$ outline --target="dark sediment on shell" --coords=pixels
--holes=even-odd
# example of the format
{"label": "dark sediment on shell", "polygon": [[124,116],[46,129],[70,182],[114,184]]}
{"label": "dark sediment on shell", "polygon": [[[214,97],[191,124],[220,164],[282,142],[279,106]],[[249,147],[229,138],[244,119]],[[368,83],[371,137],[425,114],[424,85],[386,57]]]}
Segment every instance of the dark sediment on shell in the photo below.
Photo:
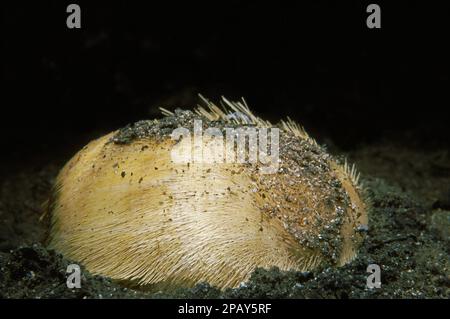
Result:
{"label": "dark sediment on shell", "polygon": [[[296,137],[291,134],[284,132],[280,137],[280,168],[278,174],[274,175],[270,174],[259,176],[264,191],[274,196],[275,206],[268,207],[266,212],[269,216],[280,219],[286,228],[299,242],[304,247],[320,250],[324,257],[328,257],[330,263],[334,264],[339,258],[342,240],[340,233],[340,229],[343,222],[346,209],[350,204],[350,199],[343,189],[340,181],[331,174],[330,164],[331,156],[325,152],[323,148]],[[296,185],[306,185],[306,193],[299,197],[296,191]],[[308,203],[302,202],[306,198]]]}
{"label": "dark sediment on shell", "polygon": [[128,144],[137,139],[149,138],[150,137],[157,138],[170,136],[173,130],[180,127],[184,127],[189,129],[193,128],[194,120],[201,120],[210,127],[224,127],[225,122],[219,121],[215,121],[213,122],[192,112],[193,111],[177,109],[174,115],[166,116],[161,119],[139,121],[122,128],[112,137],[111,141],[117,144]]}

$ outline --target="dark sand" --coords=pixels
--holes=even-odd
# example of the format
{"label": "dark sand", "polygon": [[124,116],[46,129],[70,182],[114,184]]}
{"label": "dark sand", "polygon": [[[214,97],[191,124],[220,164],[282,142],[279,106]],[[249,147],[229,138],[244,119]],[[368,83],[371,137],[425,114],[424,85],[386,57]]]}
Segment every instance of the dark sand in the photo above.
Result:
{"label": "dark sand", "polygon": [[[82,289],[67,289],[66,284],[66,266],[72,262],[53,251],[48,250],[41,244],[45,234],[45,225],[39,221],[41,206],[49,194],[52,183],[59,169],[70,156],[71,150],[58,153],[39,160],[21,159],[26,164],[16,163],[11,170],[3,169],[0,187],[0,298],[212,298],[416,298],[450,298],[450,236],[450,165],[449,154],[443,151],[425,151],[401,146],[390,143],[379,143],[371,146],[363,146],[345,154],[330,146],[331,153],[346,156],[357,165],[373,202],[371,210],[368,234],[357,258],[349,264],[340,268],[319,269],[311,273],[283,272],[276,269],[255,271],[249,281],[238,288],[221,291],[204,283],[190,289],[181,288],[176,291],[145,292],[123,287],[107,278],[92,275],[82,269]],[[381,265],[381,289],[366,289],[367,266],[373,263]]]}

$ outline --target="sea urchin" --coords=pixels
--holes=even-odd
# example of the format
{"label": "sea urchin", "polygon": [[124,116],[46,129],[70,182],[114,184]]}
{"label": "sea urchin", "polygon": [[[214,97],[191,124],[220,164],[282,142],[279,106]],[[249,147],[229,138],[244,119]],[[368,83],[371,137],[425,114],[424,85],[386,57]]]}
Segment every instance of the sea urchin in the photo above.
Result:
{"label": "sea urchin", "polygon": [[[320,265],[343,265],[354,257],[362,238],[358,229],[367,224],[367,213],[354,168],[337,162],[298,125],[290,120],[279,123],[279,146],[276,171],[262,175],[260,162],[225,161],[221,162],[189,161],[179,162],[173,160],[172,151],[190,138],[174,139],[172,132],[178,128],[193,129],[197,121],[201,121],[201,128],[214,128],[223,131],[227,128],[273,128],[270,123],[255,116],[244,102],[233,103],[223,98],[222,109],[203,98],[206,106],[196,108],[194,112],[178,110],[173,113],[163,109],[165,117],[159,120],[141,121],[91,142],[73,157],[59,173],[48,206],[47,216],[50,221],[48,245],[71,259],[81,262],[92,273],[101,274],[126,283],[148,287],[155,286],[191,286],[203,280],[222,288],[236,286],[247,279],[255,268],[276,266],[284,270],[310,270]],[[203,139],[201,146],[208,146],[215,138]]]}

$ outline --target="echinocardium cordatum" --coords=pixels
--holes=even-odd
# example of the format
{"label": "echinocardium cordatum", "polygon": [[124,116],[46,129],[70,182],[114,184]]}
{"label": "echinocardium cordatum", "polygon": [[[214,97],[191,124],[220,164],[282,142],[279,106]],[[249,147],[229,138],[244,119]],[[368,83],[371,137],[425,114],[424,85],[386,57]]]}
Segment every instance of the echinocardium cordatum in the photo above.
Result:
{"label": "echinocardium cordatum", "polygon": [[[47,245],[71,259],[80,262],[93,274],[100,274],[125,283],[146,287],[169,287],[192,286],[200,282],[207,282],[220,288],[235,287],[247,279],[255,268],[276,266],[283,270],[307,271],[323,265],[340,266],[354,258],[363,236],[359,230],[367,226],[367,209],[355,169],[337,161],[320,146],[298,125],[290,119],[275,126],[255,116],[244,102],[233,103],[223,98],[222,109],[204,98],[205,106],[189,111],[177,110],[173,113],[163,109],[164,118],[156,120],[140,121],[91,142],[81,150],[66,164],[57,177],[46,214],[49,222]],[[228,128],[279,128],[279,152],[276,172],[263,174],[261,162],[210,162],[200,161],[175,162],[172,156],[174,148],[187,138],[175,140],[172,134],[174,130],[181,127],[192,129],[196,122],[201,121],[202,129],[215,128],[221,132]],[[212,142],[212,138],[203,140],[200,147]]]}

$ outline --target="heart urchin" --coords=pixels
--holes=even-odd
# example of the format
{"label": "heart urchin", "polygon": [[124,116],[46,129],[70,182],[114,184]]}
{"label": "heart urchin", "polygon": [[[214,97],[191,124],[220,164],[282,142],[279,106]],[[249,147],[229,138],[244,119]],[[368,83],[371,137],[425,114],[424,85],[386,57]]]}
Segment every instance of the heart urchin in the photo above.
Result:
{"label": "heart urchin", "polygon": [[[193,111],[162,112],[166,115],[162,120],[142,121],[91,142],[73,157],[59,173],[49,204],[48,215],[50,222],[48,245],[72,259],[83,263],[90,272],[133,284],[151,286],[191,286],[202,281],[221,287],[234,287],[247,279],[255,268],[276,266],[283,270],[291,269],[305,271],[323,265],[343,265],[354,257],[362,238],[358,230],[367,223],[367,214],[355,171],[337,162],[296,124],[290,120],[279,125],[279,149],[275,172],[262,174],[263,165],[258,161],[221,161],[224,157],[216,157],[216,161],[200,161],[194,156],[184,161],[174,161],[173,152],[182,145],[191,151],[191,138],[173,139],[174,130],[181,127],[190,130],[201,120],[202,129],[213,128],[220,133],[235,128],[239,141],[239,127],[258,129],[272,127],[270,123],[254,116],[244,103],[232,103],[224,99],[224,108],[219,108],[205,99],[207,109],[199,107]],[[203,147],[203,155],[210,144],[222,146],[222,155],[229,151],[239,156],[239,147],[231,140],[234,146],[225,150],[229,144],[217,144],[217,135],[192,143],[192,153],[198,152],[198,146]],[[276,154],[272,149],[259,156]],[[249,135],[240,141],[251,143]],[[275,142],[273,137],[265,142]],[[257,130],[257,138],[263,136]]]}

